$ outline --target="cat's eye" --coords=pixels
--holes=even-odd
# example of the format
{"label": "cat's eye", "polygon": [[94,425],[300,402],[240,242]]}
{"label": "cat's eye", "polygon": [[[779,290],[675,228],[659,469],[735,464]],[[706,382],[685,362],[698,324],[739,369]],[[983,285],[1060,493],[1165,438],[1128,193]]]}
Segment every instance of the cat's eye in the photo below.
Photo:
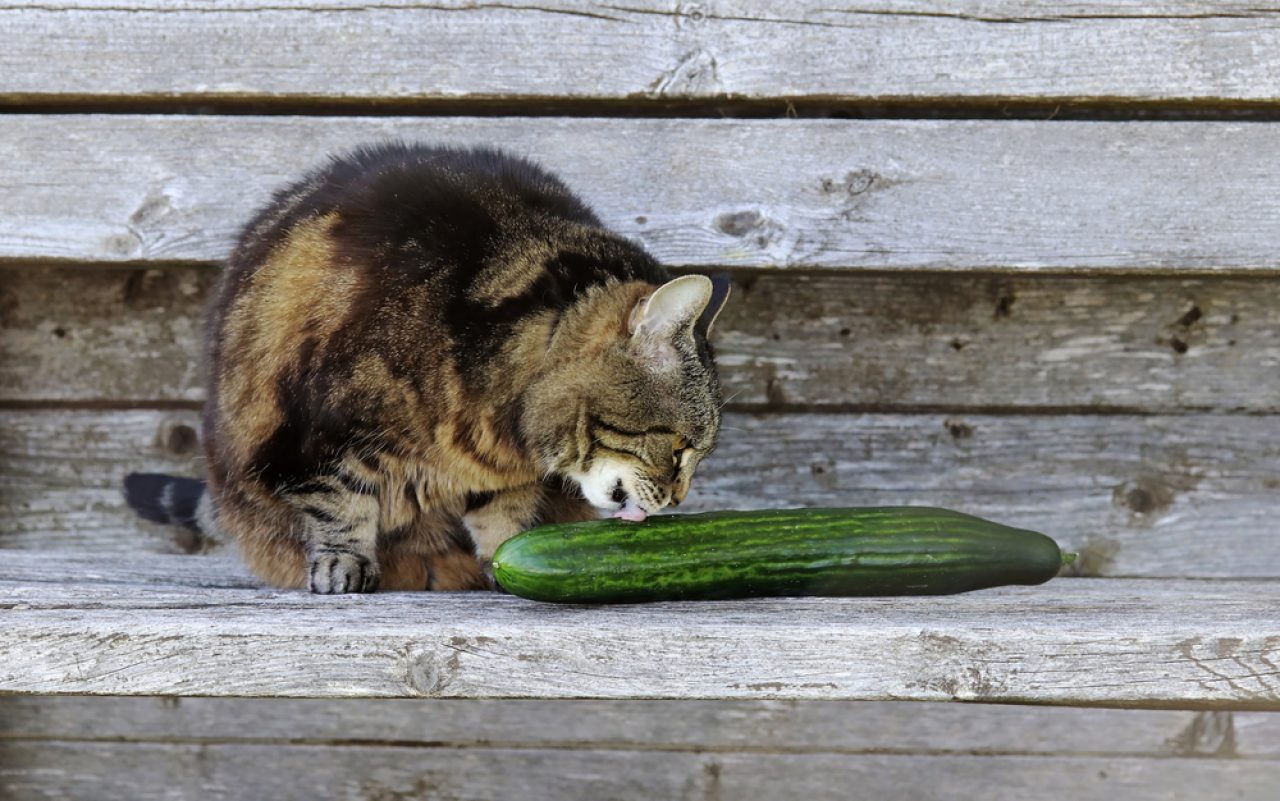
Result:
{"label": "cat's eye", "polygon": [[676,451],[673,455],[673,466],[679,468],[683,466],[692,450],[689,446]]}
{"label": "cat's eye", "polygon": [[688,447],[688,442],[686,438],[682,436],[677,436],[673,444],[672,465],[677,468],[682,464],[684,454]]}

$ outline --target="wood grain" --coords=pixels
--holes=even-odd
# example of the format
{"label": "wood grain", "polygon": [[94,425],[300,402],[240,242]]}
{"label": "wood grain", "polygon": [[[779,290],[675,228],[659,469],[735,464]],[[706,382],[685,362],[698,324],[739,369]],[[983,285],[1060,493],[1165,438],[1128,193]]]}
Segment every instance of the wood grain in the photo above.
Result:
{"label": "wood grain", "polygon": [[195,553],[213,544],[182,527],[160,526],[141,521],[124,504],[122,484],[126,472],[147,471],[190,474],[201,470],[198,412],[187,411],[84,412],[0,412],[0,532],[4,547],[52,548],[91,547],[127,553],[142,550]]}
{"label": "wood grain", "polygon": [[134,745],[130,743],[17,743],[0,746],[0,760],[13,767],[0,774],[0,791],[13,801],[90,798],[94,801],[137,801],[251,797],[308,800],[319,795],[369,801],[397,798],[466,798],[477,801],[527,798],[531,801],[652,800],[656,798],[740,798],[745,801],[769,801],[796,796],[821,801],[849,799],[849,787],[888,801],[968,801],[978,796],[996,801],[1022,801],[1031,794],[1067,801],[1122,797],[1127,801],[1190,801],[1226,797],[1247,801],[1271,801],[1280,775],[1280,763],[1238,763],[1229,760],[968,756],[681,754],[657,752],[409,749],[405,747],[181,745]]}
{"label": "wood grain", "polygon": [[49,259],[135,263],[212,262],[224,257],[241,223],[279,186],[334,152],[364,142],[401,138],[451,144],[498,144],[557,170],[617,231],[637,239],[668,265],[700,267],[1063,270],[1275,270],[1279,264],[1275,243],[1280,237],[1280,136],[1274,126],[1226,123],[1132,123],[949,121],[253,117],[14,114],[0,122],[0,260]]}
{"label": "wood grain", "polygon": [[11,3],[0,13],[8,45],[0,55],[0,93],[17,102],[58,98],[218,99],[366,100],[551,99],[608,100],[638,106],[655,99],[697,98],[858,100],[940,98],[1274,101],[1280,94],[1280,36],[1270,10],[1245,2],[1123,0],[1112,2],[869,0],[855,4],[776,0],[742,5],[719,0],[688,5],[645,0],[626,3],[556,1],[476,3],[399,0],[353,6],[286,0],[265,5],[252,0],[189,3],[167,0],[77,0],[64,3]]}
{"label": "wood grain", "polygon": [[[1280,656],[1280,582],[1058,579],[1040,587],[1003,588],[947,597],[864,599],[788,599],[602,607],[546,605],[491,593],[395,593],[323,597],[304,592],[241,588],[243,570],[230,560],[156,555],[145,560],[104,555],[83,574],[45,553],[10,552],[0,567],[0,608],[6,609],[0,640],[0,693],[321,697],[778,699],[945,700],[1063,704],[1223,706],[1280,711],[1275,662]],[[204,562],[210,578],[199,588],[168,582],[169,562]]]}
{"label": "wood grain", "polygon": [[1056,801],[1095,801],[1120,797],[1129,801],[1201,801],[1208,798],[1272,801],[1280,773],[1280,763],[1193,759],[852,755],[707,754],[650,752],[417,748],[374,746],[277,746],[11,742],[0,745],[0,793],[12,801],[53,798],[101,801],[268,798],[284,801],[330,797],[376,801],[395,799],[511,799],[571,801],[734,798],[746,801],[774,801],[779,798],[847,799],[851,785],[864,797],[896,801],[968,801],[979,797],[996,801],[1021,801],[1031,796]]}
{"label": "wood grain", "polygon": [[[953,505],[1052,531],[1083,552],[1082,572],[1099,575],[1280,576],[1273,531],[1279,459],[1271,421],[1197,412],[1277,412],[1276,286],[1243,278],[1183,279],[1172,272],[1275,270],[1277,141],[1271,126],[787,121],[301,119],[13,116],[0,121],[0,260],[18,270],[0,275],[0,402],[198,402],[198,313],[213,273],[32,270],[23,260],[162,265],[219,260],[239,224],[272,187],[339,146],[387,136],[507,143],[561,170],[615,226],[673,265],[928,270],[1165,271],[1165,276],[1030,279],[1018,276],[739,274],[738,303],[719,323],[726,385],[735,403],[783,408],[875,407],[888,415],[731,417],[737,431],[705,474],[693,507],[908,501]],[[137,557],[138,548],[196,553],[219,544],[134,521],[116,490],[128,468],[199,472],[192,412],[5,412],[0,430],[0,546],[73,550],[7,554],[0,568],[0,691],[322,695],[945,698],[1280,708],[1276,583],[1073,581],[927,603],[720,605],[710,610],[544,610],[489,596],[323,600],[262,590],[227,558]],[[532,109],[540,102],[605,113],[724,101],[762,110],[813,104],[1086,103],[1122,111],[1129,103],[1216,107],[1280,101],[1280,28],[1267,8],[1194,1],[1088,3],[874,0],[849,9],[811,2],[688,5],[565,3],[319,5],[76,0],[55,6],[21,2],[1,9],[0,104],[233,103],[300,110],[414,108]],[[622,798],[845,798],[851,785],[876,798],[1272,798],[1280,779],[1277,713],[1097,710],[857,702],[457,701],[330,701],[0,697],[0,796],[7,798],[315,797]],[[1087,409],[1192,414],[1095,418],[1059,413]],[[981,416],[994,408],[1050,411],[1050,416]]]}
{"label": "wood grain", "polygon": [[1280,716],[1261,713],[1238,713],[1234,716],[1233,731],[1236,754],[1246,758],[1257,758],[1280,759]]}
{"label": "wood grain", "polygon": [[0,399],[10,401],[199,401],[204,398],[201,345],[203,311],[217,278],[216,271],[202,268],[166,270],[86,270],[49,268],[0,270]]}
{"label": "wood grain", "polygon": [[[937,408],[955,412],[1021,408],[1098,410],[1278,412],[1280,402],[1280,283],[1270,279],[1137,276],[1099,278],[1034,276],[807,274],[739,273],[730,302],[717,321],[715,339],[722,382],[731,406],[904,409]],[[0,273],[0,402],[95,401],[138,403],[201,400],[201,315],[217,275],[204,268],[157,270],[95,270],[27,267]]]}
{"label": "wood grain", "polygon": [[[726,415],[719,449],[702,467],[682,511],[799,506],[926,505],[947,507],[1046,532],[1082,556],[1075,569],[1096,576],[1280,577],[1280,552],[1274,546],[1280,454],[1273,416],[1225,416],[853,414]],[[140,521],[124,505],[119,487],[124,474],[138,469],[199,475],[198,415],[193,411],[30,411],[0,411],[0,548],[66,548],[135,553],[141,550],[193,553],[216,545],[180,527],[160,527]]]}
{"label": "wood grain", "polygon": [[[528,700],[282,699],[0,696],[0,740],[101,740],[143,742],[340,744],[353,742],[428,746],[613,750],[978,754],[1048,754],[1082,756],[1245,756],[1268,757],[1263,729],[1280,715],[1262,712],[1135,710],[914,702],[803,701],[552,701]],[[1273,733],[1271,747],[1280,743]]]}

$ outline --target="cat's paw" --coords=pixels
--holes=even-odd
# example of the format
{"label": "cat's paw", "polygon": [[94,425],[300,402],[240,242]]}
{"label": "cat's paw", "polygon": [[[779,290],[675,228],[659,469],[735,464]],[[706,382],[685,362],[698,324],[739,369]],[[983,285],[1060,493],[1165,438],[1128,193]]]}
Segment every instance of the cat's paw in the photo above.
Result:
{"label": "cat's paw", "polygon": [[478,559],[481,569],[481,585],[479,589],[499,592],[505,594],[509,594],[498,582],[494,573],[491,560],[487,559]]}
{"label": "cat's paw", "polygon": [[368,592],[376,590],[379,578],[379,573],[376,563],[366,557],[346,551],[322,550],[313,555],[309,561],[310,591],[319,594],[334,594]]}

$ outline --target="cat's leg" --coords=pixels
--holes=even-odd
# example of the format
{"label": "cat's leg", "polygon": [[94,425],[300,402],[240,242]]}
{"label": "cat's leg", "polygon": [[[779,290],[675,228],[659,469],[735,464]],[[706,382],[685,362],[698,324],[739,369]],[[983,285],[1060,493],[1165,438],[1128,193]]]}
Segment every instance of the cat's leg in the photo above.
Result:
{"label": "cat's leg", "polygon": [[498,546],[515,535],[533,526],[538,520],[545,488],[539,483],[530,483],[492,493],[474,494],[468,498],[466,511],[461,519],[475,544],[476,557],[487,571]]}
{"label": "cat's leg", "polygon": [[395,530],[381,532],[379,540],[380,587],[389,590],[429,590],[446,591],[480,590],[492,588],[475,556],[473,540],[458,517],[450,512],[428,510],[416,516],[412,522]]}
{"label": "cat's leg", "polygon": [[467,510],[462,519],[475,544],[476,559],[493,586],[491,563],[494,553],[501,544],[517,534],[534,526],[546,523],[575,522],[599,518],[599,512],[576,492],[572,491],[557,479],[543,483],[533,483],[469,499]]}
{"label": "cat's leg", "polygon": [[434,591],[466,591],[495,589],[496,586],[490,571],[481,565],[469,549],[454,548],[431,555],[428,568],[429,577],[427,589]]}
{"label": "cat's leg", "polygon": [[475,556],[490,586],[497,589],[491,566],[494,553],[501,544],[517,534],[534,526],[549,523],[574,522],[597,519],[600,513],[577,492],[556,478],[546,482],[523,485],[498,492],[471,497],[462,520],[475,545]]}
{"label": "cat's leg", "polygon": [[544,496],[537,524],[578,522],[598,519],[602,513],[589,503],[578,489],[567,483],[557,480],[550,480],[544,486]]}
{"label": "cat's leg", "polygon": [[309,586],[312,592],[322,594],[372,592],[378,587],[380,574],[377,556],[377,541],[380,513],[376,476],[372,476],[353,459],[347,459],[332,471],[308,481],[287,494],[287,501],[301,513],[305,521],[303,534]]}

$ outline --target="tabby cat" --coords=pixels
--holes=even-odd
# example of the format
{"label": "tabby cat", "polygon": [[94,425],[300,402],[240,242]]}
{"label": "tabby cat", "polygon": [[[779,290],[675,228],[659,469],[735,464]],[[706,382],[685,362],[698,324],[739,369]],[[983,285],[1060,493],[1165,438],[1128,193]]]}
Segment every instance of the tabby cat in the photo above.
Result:
{"label": "tabby cat", "polygon": [[604,513],[634,521],[685,498],[695,469],[716,444],[722,399],[707,334],[727,295],[727,282],[693,274],[673,279],[639,246],[611,232],[559,179],[527,161],[490,149],[452,149],[387,143],[342,156],[281,192],[247,226],[225,269],[207,324],[208,393],[203,422],[209,481],[133,473],[125,481],[127,500],[144,518],[232,534],[251,570],[271,584],[323,593],[367,592],[376,589],[474,589],[493,585],[486,567],[499,543],[535,524],[589,519]]}

